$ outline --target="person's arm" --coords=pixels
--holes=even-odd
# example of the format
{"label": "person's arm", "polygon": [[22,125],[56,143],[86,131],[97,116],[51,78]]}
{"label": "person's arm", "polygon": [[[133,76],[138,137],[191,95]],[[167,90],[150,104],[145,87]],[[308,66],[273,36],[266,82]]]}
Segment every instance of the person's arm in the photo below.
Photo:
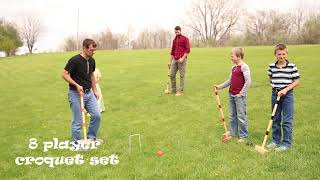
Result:
{"label": "person's arm", "polygon": [[94,73],[91,73],[90,77],[91,81],[92,91],[93,89],[94,94],[96,97],[96,99],[99,99],[99,94],[96,87],[96,79],[94,75]]}
{"label": "person's arm", "polygon": [[251,79],[250,70],[248,65],[242,65],[241,68],[241,70],[243,73],[245,81],[244,85],[239,94],[239,96],[245,96],[247,92],[249,87],[250,87],[251,83]]}
{"label": "person's arm", "polygon": [[270,66],[269,64],[268,71],[268,76],[271,83],[272,74],[272,71]]}
{"label": "person's arm", "polygon": [[94,61],[93,59],[93,73],[92,71],[90,75],[91,83],[91,87],[93,91],[95,96],[96,96],[96,99],[99,99],[99,94],[97,90],[96,84],[97,80],[96,82],[96,76],[95,78],[94,72],[96,69],[95,59]]}
{"label": "person's arm", "polygon": [[62,74],[63,79],[73,86],[75,86],[77,90],[80,94],[83,93],[83,87],[81,86],[77,83],[71,78],[70,74],[76,67],[76,62],[75,60],[71,58],[66,65]]}
{"label": "person's arm", "polygon": [[171,49],[170,56],[168,63],[168,66],[170,69],[171,63],[174,57],[175,45],[175,40],[173,40]]}
{"label": "person's arm", "polygon": [[100,82],[101,78],[101,74],[99,70],[100,69],[97,69],[93,72],[96,79],[96,84],[98,84]]}
{"label": "person's arm", "polygon": [[278,92],[278,96],[282,96],[286,95],[287,92],[293,89],[300,84],[300,75],[296,66],[293,68],[292,79],[293,77],[293,82],[288,86],[282,90]]}
{"label": "person's arm", "polygon": [[229,77],[226,81],[219,85],[214,85],[214,87],[217,87],[219,89],[223,89],[229,86],[230,86],[231,82],[231,79],[232,73],[230,73]]}
{"label": "person's arm", "polygon": [[84,92],[83,91],[83,87],[78,84],[71,78],[70,73],[66,70],[64,69],[62,76],[64,80],[68,82],[70,84],[76,87],[77,91],[80,93]]}
{"label": "person's arm", "polygon": [[186,58],[190,52],[190,43],[188,38],[185,38],[185,43],[186,51],[183,56],[183,58],[182,56],[179,60],[181,64]]}

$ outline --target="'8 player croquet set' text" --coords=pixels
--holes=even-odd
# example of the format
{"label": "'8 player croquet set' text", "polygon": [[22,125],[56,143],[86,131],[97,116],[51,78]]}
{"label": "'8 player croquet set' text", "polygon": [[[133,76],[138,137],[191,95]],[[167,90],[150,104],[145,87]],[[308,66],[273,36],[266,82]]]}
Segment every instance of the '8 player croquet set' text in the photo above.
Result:
{"label": "'8 player croquet set' text", "polygon": [[[73,156],[66,156],[68,157],[63,156],[55,157],[50,156],[42,157],[35,157],[31,156],[19,157],[21,156],[15,158],[15,164],[19,166],[24,165],[32,165],[34,164],[39,166],[42,165],[46,165],[51,168],[60,165],[81,165],[85,163],[85,159],[82,154],[77,154]],[[30,138],[28,148],[32,150],[35,150],[41,147],[43,152],[47,152],[51,150],[61,150],[80,151],[84,151],[96,149],[99,147],[100,143],[96,141],[93,141],[89,143],[78,143],[71,141],[59,141],[58,138],[53,138],[53,141],[48,141],[42,142],[42,148],[36,138]],[[94,166],[95,165],[115,165],[119,163],[118,155],[112,154],[113,155],[99,157],[93,156],[89,158],[89,164]]]}

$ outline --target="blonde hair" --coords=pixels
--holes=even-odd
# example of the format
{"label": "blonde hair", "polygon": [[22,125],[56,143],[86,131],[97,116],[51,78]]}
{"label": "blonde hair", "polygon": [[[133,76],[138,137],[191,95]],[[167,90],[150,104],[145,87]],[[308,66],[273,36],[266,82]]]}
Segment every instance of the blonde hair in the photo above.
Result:
{"label": "blonde hair", "polygon": [[236,47],[232,49],[232,53],[233,51],[236,56],[242,58],[240,59],[244,59],[244,49],[241,47]]}

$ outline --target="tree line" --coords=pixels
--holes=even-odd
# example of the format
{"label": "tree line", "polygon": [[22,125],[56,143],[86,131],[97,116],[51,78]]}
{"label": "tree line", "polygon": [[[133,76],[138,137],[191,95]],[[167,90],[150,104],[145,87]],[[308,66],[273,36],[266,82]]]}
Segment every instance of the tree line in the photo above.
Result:
{"label": "tree line", "polygon": [[152,30],[147,28],[143,30],[135,37],[133,35],[134,31],[132,27],[129,27],[127,33],[117,33],[113,32],[110,28],[107,28],[103,31],[99,33],[91,35],[84,34],[79,36],[80,37],[71,36],[65,39],[62,49],[66,51],[72,51],[77,50],[77,48],[81,47],[82,40],[86,37],[90,36],[96,41],[97,45],[97,49],[108,49],[112,50],[117,49],[147,49],[162,48],[166,48],[170,46],[171,41],[173,37],[171,31],[165,29],[159,28]]}
{"label": "tree line", "polygon": [[[288,44],[320,44],[320,5],[315,3],[314,7],[308,7],[298,6],[290,10],[283,11],[269,10],[259,10],[252,12],[248,12],[240,5],[244,2],[241,0],[194,0],[189,8],[186,12],[186,18],[182,20],[183,32],[189,37],[192,47],[202,47],[260,45],[273,45],[280,42]],[[127,36],[133,33],[133,28],[129,28],[127,33],[120,34],[113,32],[109,29],[93,36],[98,42],[101,49],[119,49],[126,48],[139,49],[162,48],[169,48],[174,34],[171,28],[165,29],[156,27],[152,29],[145,29],[138,33],[137,37]],[[76,44],[75,38],[69,37],[65,43],[64,50],[75,50]]]}
{"label": "tree line", "polygon": [[199,0],[197,1],[193,1],[192,7],[188,14],[185,24],[189,31],[193,46],[199,47],[222,46],[249,45],[273,45],[280,42],[288,44],[316,44],[320,43],[320,8],[319,4],[315,4],[314,7],[305,7],[300,5],[295,8],[286,11],[266,10],[260,10],[253,12],[248,12],[241,6],[242,0]]}
{"label": "tree line", "polygon": [[[186,10],[186,16],[179,25],[183,27],[183,33],[189,37],[192,47],[205,47],[251,45],[272,45],[276,43],[281,42],[288,44],[320,44],[320,5],[315,3],[313,7],[304,7],[303,4],[293,9],[284,11],[268,10],[259,10],[250,12],[241,6],[243,0],[193,0],[189,9]],[[140,31],[136,35],[134,28],[129,26],[126,33],[117,33],[108,28],[98,33],[92,34],[83,34],[78,37],[72,36],[66,38],[62,44],[61,49],[65,51],[71,51],[78,50],[81,46],[81,40],[89,36],[97,41],[98,49],[141,49],[164,48],[169,48],[174,35],[172,27],[164,28],[158,27],[146,28]],[[41,20],[35,17],[27,17],[18,25],[5,21],[5,19],[0,19],[0,51],[6,52],[7,56],[14,55],[18,48],[24,45],[28,47],[29,53],[33,53],[35,43],[38,42],[45,28]]]}

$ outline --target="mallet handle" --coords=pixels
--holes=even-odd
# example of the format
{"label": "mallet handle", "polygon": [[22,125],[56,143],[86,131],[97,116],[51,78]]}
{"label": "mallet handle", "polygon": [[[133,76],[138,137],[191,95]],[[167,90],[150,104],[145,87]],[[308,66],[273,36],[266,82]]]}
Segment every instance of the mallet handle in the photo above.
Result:
{"label": "mallet handle", "polygon": [[87,132],[86,125],[85,117],[84,106],[84,102],[83,93],[80,93],[80,102],[81,106],[82,120],[83,136],[84,140],[87,140],[87,134],[86,130]]}
{"label": "mallet handle", "polygon": [[167,81],[167,85],[166,90],[169,91],[170,81],[170,66],[168,66],[168,72],[167,77],[168,77]]}
{"label": "mallet handle", "polygon": [[263,149],[265,145],[268,137],[269,132],[273,123],[273,118],[275,114],[280,100],[280,96],[277,96],[277,99],[275,105],[274,105],[270,121],[269,121],[268,125],[264,138],[262,145]]}
{"label": "mallet handle", "polygon": [[217,87],[214,86],[214,94],[215,94],[218,105],[219,110],[221,115],[221,120],[223,124],[225,132],[226,133],[228,131],[227,128],[225,121],[225,117],[223,112],[220,99],[218,94],[218,90]]}

